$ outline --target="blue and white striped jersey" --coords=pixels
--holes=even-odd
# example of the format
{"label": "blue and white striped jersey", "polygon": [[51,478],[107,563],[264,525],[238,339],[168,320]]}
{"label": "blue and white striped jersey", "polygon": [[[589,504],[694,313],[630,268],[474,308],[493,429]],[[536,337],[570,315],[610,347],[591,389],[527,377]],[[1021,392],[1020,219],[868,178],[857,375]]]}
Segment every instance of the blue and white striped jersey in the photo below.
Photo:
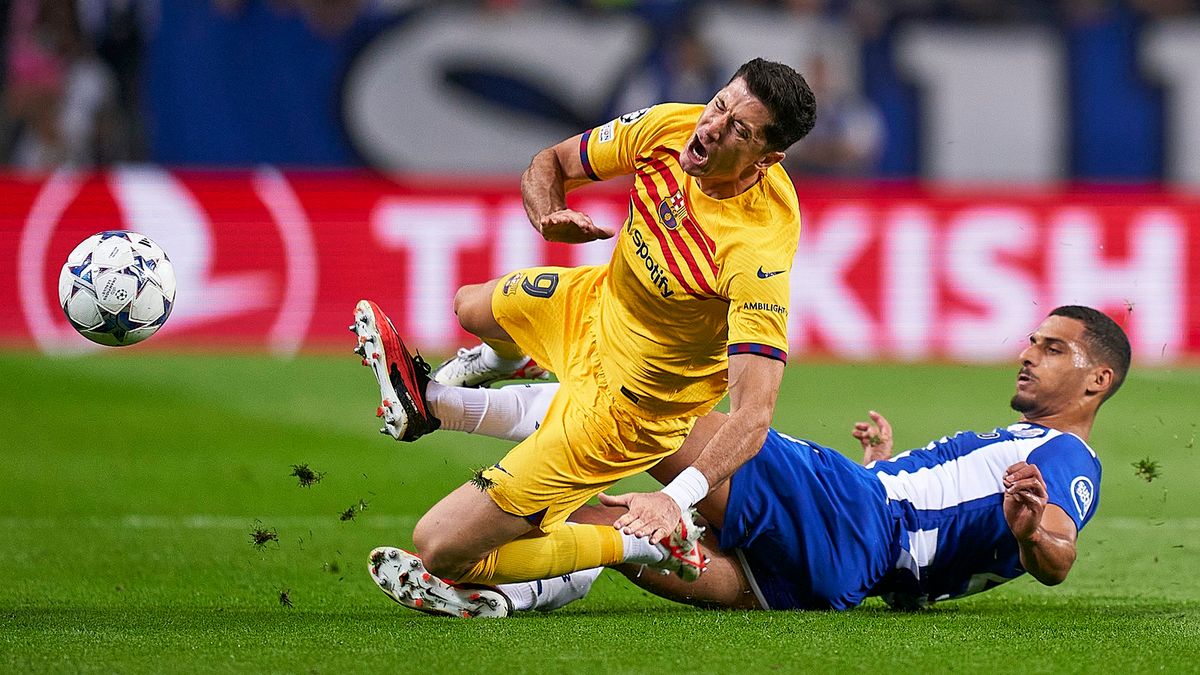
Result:
{"label": "blue and white striped jersey", "polygon": [[1098,508],[1101,465],[1094,451],[1077,436],[1033,424],[1019,423],[987,433],[964,432],[929,443],[924,449],[905,452],[888,461],[875,462],[865,467],[883,484],[890,506],[901,520],[900,553],[894,570],[873,590],[893,605],[910,606],[972,594],[992,587],[1023,574],[1017,544],[1003,515],[1003,480],[1007,467],[1021,460],[1038,466],[1047,484],[1048,501],[1066,511],[1081,529]]}

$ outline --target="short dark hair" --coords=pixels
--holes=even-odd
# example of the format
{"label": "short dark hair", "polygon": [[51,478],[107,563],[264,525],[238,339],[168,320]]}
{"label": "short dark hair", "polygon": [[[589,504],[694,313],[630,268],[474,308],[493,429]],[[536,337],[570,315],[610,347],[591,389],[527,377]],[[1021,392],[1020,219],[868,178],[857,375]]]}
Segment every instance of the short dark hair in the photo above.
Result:
{"label": "short dark hair", "polygon": [[730,83],[739,78],[745,82],[750,93],[762,102],[772,116],[772,122],[763,129],[768,151],[783,151],[809,133],[814,126],[816,115],[816,101],[812,90],[804,78],[792,68],[784,64],[756,58],[741,66],[730,79]]}
{"label": "short dark hair", "polygon": [[1102,400],[1107,400],[1120,388],[1130,367],[1131,359],[1131,348],[1130,343],[1123,329],[1106,314],[1090,307],[1073,305],[1059,306],[1051,312],[1049,316],[1060,316],[1080,321],[1085,327],[1084,340],[1090,357],[1112,368],[1114,373],[1113,385]]}

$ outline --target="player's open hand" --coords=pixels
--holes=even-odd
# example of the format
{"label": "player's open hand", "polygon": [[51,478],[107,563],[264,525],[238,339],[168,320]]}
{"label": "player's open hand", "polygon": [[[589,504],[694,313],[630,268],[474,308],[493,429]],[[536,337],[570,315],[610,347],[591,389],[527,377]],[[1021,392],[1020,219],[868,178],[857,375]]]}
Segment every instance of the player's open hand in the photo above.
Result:
{"label": "player's open hand", "polygon": [[613,522],[613,527],[625,533],[640,537],[649,537],[650,541],[657,542],[670,535],[681,519],[681,513],[678,504],[669,496],[661,492],[631,493],[614,496],[599,494],[600,502],[606,506],[625,506],[629,511]]}
{"label": "player's open hand", "polygon": [[867,465],[874,461],[883,461],[891,458],[893,450],[893,434],[891,425],[886,418],[872,409],[869,413],[872,422],[862,421],[855,423],[852,434],[860,443],[864,451],[863,464]]}
{"label": "player's open hand", "polygon": [[600,239],[607,239],[612,237],[614,233],[595,224],[587,214],[571,209],[563,209],[543,216],[537,224],[539,230],[543,237],[547,241],[570,243],[582,243]]}
{"label": "player's open hand", "polygon": [[1011,531],[1018,541],[1030,541],[1038,531],[1048,499],[1048,495],[1045,482],[1037,466],[1022,461],[1009,466],[1002,482],[1005,488],[1003,507],[1005,517]]}

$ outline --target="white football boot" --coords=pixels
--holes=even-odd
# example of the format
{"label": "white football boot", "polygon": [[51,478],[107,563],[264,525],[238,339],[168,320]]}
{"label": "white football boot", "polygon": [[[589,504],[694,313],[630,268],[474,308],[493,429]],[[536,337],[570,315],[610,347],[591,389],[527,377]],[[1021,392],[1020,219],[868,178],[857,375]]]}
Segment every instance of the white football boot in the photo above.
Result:
{"label": "white football boot", "polygon": [[707,561],[698,542],[703,535],[705,528],[697,525],[694,520],[696,511],[693,507],[683,511],[680,521],[670,535],[653,545],[666,555],[664,560],[647,566],[661,570],[665,574],[673,572],[683,580],[689,582],[696,581],[707,568]]}
{"label": "white football boot", "polygon": [[484,343],[471,348],[460,348],[456,356],[446,361],[433,370],[431,378],[442,385],[468,387],[485,387],[500,381],[529,379],[548,379],[549,373],[538,365],[529,357],[524,357],[516,368],[496,369],[489,367],[483,360]]}
{"label": "white football boot", "polygon": [[378,547],[371,552],[368,570],[373,580],[387,596],[399,604],[424,613],[465,618],[507,618],[512,612],[511,602],[504,594],[494,588],[483,586],[476,587],[453,585],[429,573],[418,556],[398,548],[388,547]]}

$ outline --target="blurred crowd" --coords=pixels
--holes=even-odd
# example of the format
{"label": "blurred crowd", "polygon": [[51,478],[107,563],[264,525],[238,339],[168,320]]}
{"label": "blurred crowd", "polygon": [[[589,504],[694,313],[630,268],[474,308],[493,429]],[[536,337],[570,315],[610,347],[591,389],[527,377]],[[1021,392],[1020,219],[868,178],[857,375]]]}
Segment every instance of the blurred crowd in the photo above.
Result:
{"label": "blurred crowd", "polygon": [[[0,119],[0,159],[11,168],[35,170],[101,165],[125,161],[155,160],[146,141],[143,88],[147,41],[152,37],[163,0],[0,0],[2,112]],[[1092,21],[1118,10],[1140,19],[1200,14],[1200,0],[741,0],[719,3],[675,0],[479,0],[461,3],[492,11],[522,11],[539,6],[568,5],[587,12],[626,12],[649,24],[656,39],[641,68],[631,74],[613,109],[630,110],[661,100],[705,101],[728,77],[714,63],[693,18],[706,5],[771,11],[815,19],[849,32],[866,45],[906,21],[924,19],[987,25],[1037,23],[1063,27]],[[878,110],[820,54],[799,66],[817,92],[821,110],[812,136],[789,154],[790,169],[799,173],[853,176],[871,175],[886,131]],[[264,4],[281,17],[300,17],[315,35],[333,41],[367,15],[376,17],[408,11],[431,3],[426,0],[210,0],[216,16],[235,21],[252,3]]]}
{"label": "blurred crowd", "polygon": [[7,0],[4,4],[3,114],[0,118],[0,139],[7,164],[18,168],[41,169],[59,166],[84,166],[142,157],[137,110],[143,19],[137,15],[148,7],[132,0],[105,2],[37,0]]}

